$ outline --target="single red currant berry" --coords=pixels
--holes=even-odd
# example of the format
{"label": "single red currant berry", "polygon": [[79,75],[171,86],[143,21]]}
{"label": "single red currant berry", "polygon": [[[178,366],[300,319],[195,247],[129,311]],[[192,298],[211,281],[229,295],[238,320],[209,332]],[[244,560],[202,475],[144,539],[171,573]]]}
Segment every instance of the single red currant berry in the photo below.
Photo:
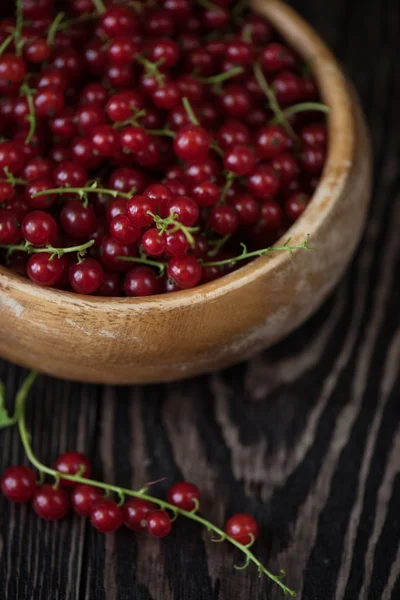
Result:
{"label": "single red currant berry", "polygon": [[35,195],[39,193],[54,188],[53,181],[49,178],[40,178],[42,179],[37,179],[30,183],[26,186],[24,196],[27,204],[32,208],[39,209],[46,209],[53,205],[56,199],[56,194],[50,193],[43,195],[37,196]]}
{"label": "single red currant berry", "polygon": [[276,173],[277,173],[281,183],[285,184],[289,181],[295,178],[298,173],[299,169],[297,162],[293,155],[288,152],[286,152],[274,157],[271,161],[271,165]]}
{"label": "single red currant berry", "polygon": [[238,218],[236,213],[234,209],[230,206],[220,205],[222,206],[216,206],[211,209],[209,217],[209,225],[214,231],[220,235],[224,236],[233,233],[237,229],[238,225]]}
{"label": "single red currant berry", "polygon": [[102,533],[109,533],[114,532],[120,528],[123,523],[123,517],[121,508],[112,500],[105,498],[94,501],[90,510],[90,519],[93,526]]}
{"label": "single red currant berry", "polygon": [[[166,186],[173,196],[187,196],[189,192],[190,187],[188,182],[183,179],[170,179],[164,182]],[[165,214],[165,205],[163,205],[161,213]]]}
{"label": "single red currant berry", "polygon": [[58,228],[55,219],[49,214],[43,211],[32,211],[25,216],[21,225],[21,231],[23,236],[28,242],[34,246],[41,247],[51,244],[55,241],[58,233]]}
{"label": "single red currant berry", "polygon": [[166,247],[166,240],[165,236],[162,232],[155,228],[151,228],[144,233],[141,240],[141,244],[143,248],[144,252],[150,256],[158,256],[162,255],[165,251]]}
{"label": "single red currant berry", "polygon": [[158,212],[163,207],[167,205],[167,203],[173,199],[173,195],[167,186],[162,184],[154,183],[146,188],[143,194],[153,201],[154,205],[157,206]]}
{"label": "single red currant berry", "polygon": [[27,163],[24,168],[22,172],[22,177],[29,182],[39,179],[46,178],[50,178],[54,168],[54,163],[49,159],[38,158],[34,158]]}
{"label": "single red currant berry", "polygon": [[174,215],[177,221],[188,227],[194,226],[199,217],[199,209],[197,203],[191,198],[187,196],[177,196],[167,204],[165,212],[170,215]]}
{"label": "single red currant berry", "polygon": [[160,290],[159,281],[155,272],[151,268],[142,266],[144,267],[136,267],[132,269],[126,274],[124,282],[124,290],[127,296],[139,297],[157,294]]}
{"label": "single red currant berry", "polygon": [[246,546],[259,537],[259,527],[257,522],[252,515],[240,513],[231,517],[227,522],[225,526],[225,533],[241,544]]}
{"label": "single red currant berry", "polygon": [[137,18],[133,11],[127,7],[112,4],[100,18],[100,27],[108,37],[113,38],[120,36],[131,36],[135,34],[137,29]]}
{"label": "single red currant berry", "polygon": [[283,71],[274,78],[272,85],[275,92],[278,103],[283,106],[287,106],[295,103],[301,98],[301,81],[298,76],[290,71]]}
{"label": "single red currant berry", "polygon": [[153,200],[143,195],[137,195],[128,200],[126,208],[128,217],[135,226],[144,227],[152,224],[154,220],[152,214],[154,214],[156,210],[156,206]]}
{"label": "single red currant berry", "polygon": [[52,51],[51,46],[43,39],[39,38],[25,44],[23,49],[26,60],[30,62],[35,64],[40,63],[50,58]]}
{"label": "single red currant berry", "polygon": [[97,104],[101,106],[105,105],[109,97],[108,91],[106,89],[103,85],[97,82],[93,82],[86,85],[81,91],[79,96],[79,100],[80,104],[88,104],[92,103]]}
{"label": "single red currant berry", "polygon": [[113,171],[110,175],[108,181],[108,185],[111,189],[123,192],[124,193],[141,193],[146,185],[146,178],[142,171],[130,168],[120,168]]}
{"label": "single red currant berry", "polygon": [[200,281],[202,274],[202,267],[196,258],[190,255],[173,257],[169,260],[167,267],[167,276],[174,280],[177,286],[182,289],[188,289],[196,286]]}
{"label": "single red currant berry", "polygon": [[152,62],[157,63],[161,60],[161,65],[162,69],[169,69],[174,66],[175,66],[179,59],[179,46],[174,40],[166,38],[162,38],[154,41],[150,44],[149,53],[149,58]]}
{"label": "single red currant berry", "polygon": [[21,238],[21,233],[19,223],[16,215],[13,211],[0,208],[0,244],[7,245],[12,244],[16,244]]}
{"label": "single red currant berry", "polygon": [[146,33],[150,37],[155,37],[157,38],[162,36],[171,38],[174,31],[174,21],[171,14],[167,11],[162,9],[152,9],[147,11],[146,12],[146,19],[142,22]]}
{"label": "single red currant berry", "polygon": [[122,272],[127,271],[131,268],[131,264],[128,262],[120,260],[120,257],[128,257],[132,256],[132,247],[128,245],[124,245],[119,242],[110,236],[105,236],[101,242],[100,251],[101,260],[104,267],[108,270]]}
{"label": "single red currant berry", "polygon": [[186,481],[176,483],[169,489],[167,497],[169,503],[174,505],[186,511],[191,511],[197,509],[200,501],[200,489],[195,485]]}
{"label": "single red currant berry", "polygon": [[210,181],[204,181],[196,185],[192,190],[191,195],[198,205],[202,207],[209,207],[215,205],[221,196],[221,192],[219,187],[214,183]]}
{"label": "single red currant berry", "polygon": [[135,126],[128,126],[121,130],[120,135],[120,144],[123,151],[127,153],[131,153],[136,154],[142,151],[146,150],[150,142],[150,138],[149,135],[143,128]]}
{"label": "single red currant berry", "polygon": [[300,163],[304,171],[313,175],[317,175],[321,173],[323,169],[325,161],[325,150],[321,148],[315,147],[316,148],[309,147],[305,147],[300,155]]}
{"label": "single red currant berry", "polygon": [[64,97],[63,90],[60,88],[49,86],[47,87],[40,87],[36,92],[34,96],[34,104],[35,112],[38,118],[49,118],[59,113],[64,108]]}
{"label": "single red currant berry", "polygon": [[103,107],[94,103],[81,105],[77,109],[75,115],[75,120],[79,134],[84,135],[91,134],[94,128],[100,125],[103,125],[107,123],[106,114]]}
{"label": "single red currant berry", "polygon": [[[119,197],[112,200],[106,207],[106,214],[108,222],[110,222],[116,217],[121,215],[125,215],[127,210],[127,199]],[[107,198],[107,202],[109,201],[109,197],[105,196]]]}
{"label": "single red currant berry", "polygon": [[41,518],[47,520],[58,520],[65,517],[68,513],[70,509],[70,500],[66,491],[62,488],[55,489],[52,485],[45,484],[36,489],[33,498],[33,508],[36,514]]}
{"label": "single red currant berry", "polygon": [[117,122],[127,121],[132,118],[133,115],[144,108],[144,100],[142,95],[139,91],[133,90],[123,90],[110,96],[106,105],[106,111],[108,116],[112,121]]}
{"label": "single red currant berry", "polygon": [[156,107],[166,110],[170,110],[180,102],[181,98],[181,94],[178,86],[173,82],[167,82],[162,86],[158,87],[151,96],[152,101]]}
{"label": "single red currant berry", "polygon": [[1,489],[4,496],[9,500],[20,503],[29,501],[32,497],[36,488],[36,476],[33,470],[25,466],[19,465],[9,467],[3,474],[1,480]]}
{"label": "single red currant berry", "polygon": [[148,514],[147,531],[154,537],[161,538],[167,536],[170,532],[172,528],[171,520],[167,512],[163,510],[154,510]]}
{"label": "single red currant berry", "polygon": [[85,207],[81,200],[71,200],[62,207],[59,218],[59,222],[64,232],[75,238],[87,238],[96,228],[96,216],[92,205]]}
{"label": "single red currant berry", "polygon": [[310,196],[308,194],[300,193],[295,193],[287,198],[284,206],[287,217],[293,221],[294,221],[303,213],[308,204],[310,200]]}
{"label": "single red currant berry", "polygon": [[12,54],[5,54],[0,57],[0,81],[10,83],[21,83],[26,75],[26,66],[25,62],[22,58]]}
{"label": "single red currant berry", "polygon": [[325,149],[327,142],[327,136],[326,125],[319,123],[310,123],[305,125],[300,134],[300,137],[305,146],[312,148],[320,148]]}
{"label": "single red currant berry", "polygon": [[55,118],[50,119],[49,124],[53,136],[62,139],[70,139],[75,136],[77,132],[77,128],[75,120],[75,110],[71,107],[67,106],[54,117]]}
{"label": "single red currant berry", "polygon": [[205,158],[208,153],[211,139],[209,133],[204,128],[193,125],[189,125],[179,130],[176,135],[174,141],[174,151],[178,158],[187,161],[201,159]]}
{"label": "single red currant berry", "polygon": [[272,73],[280,71],[284,69],[294,69],[297,65],[297,58],[291,50],[282,44],[273,42],[269,44],[261,51],[260,58],[262,66],[267,73]]}
{"label": "single red currant berry", "polygon": [[109,62],[114,64],[121,65],[128,65],[132,63],[135,59],[138,52],[138,47],[134,40],[130,37],[126,36],[125,38],[121,36],[113,39],[110,45],[107,50],[107,55]]}
{"label": "single red currant berry", "polygon": [[101,157],[111,157],[119,151],[120,147],[119,135],[110,125],[100,125],[93,128],[90,137],[94,149]]}
{"label": "single red currant berry", "polygon": [[88,517],[94,502],[102,498],[103,497],[103,493],[101,489],[97,487],[91,485],[83,484],[77,484],[74,488],[71,496],[72,504],[74,510],[78,515]]}
{"label": "single red currant berry", "polygon": [[[82,453],[72,451],[61,454],[56,460],[53,466],[55,470],[59,471],[61,473],[69,475],[74,475],[78,474],[83,477],[90,478],[92,469],[89,459]],[[75,487],[76,482],[62,478],[59,483],[65,487]]]}
{"label": "single red currant berry", "polygon": [[235,209],[239,225],[249,225],[253,224],[259,220],[260,214],[260,208],[258,202],[251,195],[247,194],[241,194],[235,197],[231,200],[230,205]]}
{"label": "single red currant berry", "polygon": [[249,146],[251,139],[251,137],[249,129],[239,121],[234,119],[230,119],[224,122],[218,131],[216,137],[218,143],[225,152],[235,146]]}
{"label": "single red currant berry", "polygon": [[190,249],[190,244],[185,235],[180,229],[176,231],[168,233],[166,233],[165,241],[166,243],[165,251],[168,255],[173,256],[183,256],[187,254]]}
{"label": "single red currant berry", "polygon": [[104,272],[100,264],[97,260],[90,258],[86,258],[81,262],[70,267],[69,274],[69,282],[72,288],[76,293],[83,294],[91,294],[100,288],[104,281]]}
{"label": "single red currant berry", "polygon": [[43,252],[32,255],[27,262],[26,272],[30,280],[40,285],[51,286],[58,282],[63,274],[65,266],[65,260],[63,258],[53,257],[49,253]]}
{"label": "single red currant berry", "polygon": [[142,229],[134,225],[127,215],[123,214],[120,214],[113,217],[110,221],[110,233],[114,239],[123,244],[127,244],[127,245],[135,243],[139,239],[141,235]]}
{"label": "single red currant berry", "polygon": [[22,170],[24,163],[24,153],[22,145],[18,142],[9,141],[0,142],[0,175],[5,178],[6,176],[4,170],[6,167],[11,174],[16,175]]}
{"label": "single red currant berry", "polygon": [[225,52],[225,60],[231,63],[239,65],[244,66],[250,65],[254,60],[254,52],[253,45],[240,39],[234,39],[227,44]]}
{"label": "single red currant berry", "polygon": [[5,181],[0,181],[0,204],[7,200],[9,200],[14,197],[15,193],[15,190],[13,186],[9,183]]}
{"label": "single red currant berry", "polygon": [[88,179],[88,175],[86,169],[81,166],[77,161],[62,161],[54,170],[53,177],[57,187],[71,187],[75,188],[84,187],[84,186]]}
{"label": "single red currant berry", "polygon": [[212,179],[217,177],[220,171],[220,168],[218,164],[213,158],[208,158],[201,160],[191,161],[185,168],[185,177],[189,180],[192,186],[203,181]]}
{"label": "single red currant berry", "polygon": [[224,156],[224,168],[240,176],[246,175],[254,169],[257,160],[253,151],[249,148],[245,146],[235,146]]}
{"label": "single red currant berry", "polygon": [[280,184],[277,174],[271,166],[262,164],[256,166],[252,173],[249,174],[247,178],[247,184],[249,192],[255,196],[261,198],[270,197],[274,196],[278,193]]}
{"label": "single red currant berry", "polygon": [[96,291],[96,295],[100,296],[109,297],[118,297],[122,295],[122,284],[120,276],[118,273],[106,272],[104,275],[104,281],[101,287]]}
{"label": "single red currant berry", "polygon": [[266,231],[274,231],[280,228],[283,223],[284,214],[279,204],[275,200],[271,199],[266,199],[261,206],[261,218],[263,225],[263,229]]}
{"label": "single red currant berry", "polygon": [[279,126],[268,125],[258,130],[255,141],[257,154],[261,157],[266,159],[270,159],[280,154],[289,148],[290,142],[289,136],[283,128]]}
{"label": "single red currant berry", "polygon": [[124,522],[127,527],[136,532],[142,532],[147,530],[148,518],[149,513],[155,510],[156,506],[152,503],[146,500],[139,498],[132,497],[127,499],[122,509]]}
{"label": "single red currant berry", "polygon": [[240,85],[231,85],[224,88],[224,93],[220,98],[221,111],[232,117],[240,118],[245,116],[253,106],[253,101],[248,91]]}

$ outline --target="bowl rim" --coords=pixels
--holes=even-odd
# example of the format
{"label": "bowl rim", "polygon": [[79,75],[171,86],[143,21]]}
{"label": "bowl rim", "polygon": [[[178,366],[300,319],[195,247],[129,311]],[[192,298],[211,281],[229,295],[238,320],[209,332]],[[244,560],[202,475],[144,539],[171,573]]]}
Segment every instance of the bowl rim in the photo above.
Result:
{"label": "bowl rim", "polygon": [[[312,237],[321,227],[335,207],[336,200],[340,197],[349,177],[355,151],[355,123],[352,111],[352,103],[347,82],[334,56],[313,28],[296,11],[280,0],[251,0],[251,6],[254,12],[266,17],[283,38],[307,61],[317,81],[322,99],[331,109],[328,115],[328,153],[321,179],[305,211],[277,242],[277,245],[290,237],[294,244],[301,244],[308,233]],[[292,259],[287,251],[266,257],[259,257],[236,270],[218,279],[188,290],[182,290],[140,298],[128,297],[107,297],[82,295],[49,287],[42,287],[0,265],[0,283],[4,290],[15,290],[39,300],[67,305],[84,305],[89,308],[112,310],[125,306],[134,312],[163,308],[169,310],[199,303],[210,297],[215,299],[233,290],[244,286],[261,276],[271,275]]]}

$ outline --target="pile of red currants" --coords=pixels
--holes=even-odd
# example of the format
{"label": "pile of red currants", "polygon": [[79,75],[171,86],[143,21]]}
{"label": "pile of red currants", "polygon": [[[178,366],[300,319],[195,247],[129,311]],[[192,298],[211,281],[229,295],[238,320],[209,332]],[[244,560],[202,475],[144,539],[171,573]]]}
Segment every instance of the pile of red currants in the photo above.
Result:
{"label": "pile of red currants", "polygon": [[[55,485],[45,483],[37,484],[35,472],[29,467],[20,465],[10,467],[5,471],[1,479],[1,489],[5,497],[16,503],[32,502],[33,509],[40,518],[47,520],[58,520],[68,515],[72,507],[75,513],[84,517],[89,517],[93,526],[102,533],[110,533],[116,531],[124,524],[135,532],[147,532],[155,537],[162,538],[169,534],[172,528],[172,516],[168,511],[151,501],[139,496],[120,499],[119,503],[104,495],[106,485],[99,487],[83,483],[78,483],[61,477]],[[225,533],[240,544],[246,546],[254,542],[259,536],[259,527],[253,516],[242,513],[232,516],[225,525]],[[197,486],[188,482],[178,482],[169,489],[167,499],[170,505],[191,514],[198,511],[200,504],[200,492]],[[77,452],[68,452],[59,456],[54,465],[54,469],[60,473],[88,478],[91,474],[91,466],[87,456]]]}
{"label": "pile of red currants", "polygon": [[18,0],[16,17],[0,20],[0,264],[40,285],[86,294],[139,297],[192,288],[228,273],[247,260],[268,250],[304,211],[317,185],[326,160],[326,106],[320,103],[318,89],[306,64],[280,40],[267,21],[229,0],[156,0],[150,3],[97,0]]}

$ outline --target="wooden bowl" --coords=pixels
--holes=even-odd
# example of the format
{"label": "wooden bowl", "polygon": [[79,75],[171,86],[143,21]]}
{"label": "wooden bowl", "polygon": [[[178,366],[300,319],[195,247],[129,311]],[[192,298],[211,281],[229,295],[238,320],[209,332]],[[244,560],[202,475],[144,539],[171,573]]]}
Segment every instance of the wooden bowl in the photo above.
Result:
{"label": "wooden bowl", "polygon": [[286,235],[292,237],[293,243],[302,243],[308,233],[312,243],[320,251],[297,250],[292,260],[287,252],[260,258],[225,277],[192,290],[141,299],[87,297],[40,287],[0,266],[0,356],[20,364],[61,378],[100,383],[127,384],[169,381],[209,372],[242,360],[282,339],[297,327],[319,307],[342,275],[354,252],[362,232],[369,200],[371,183],[370,145],[360,105],[335,59],[313,29],[286,5],[277,0],[253,0],[253,10],[265,16],[310,65],[317,78],[324,102],[330,106],[328,157],[321,182],[307,209]]}

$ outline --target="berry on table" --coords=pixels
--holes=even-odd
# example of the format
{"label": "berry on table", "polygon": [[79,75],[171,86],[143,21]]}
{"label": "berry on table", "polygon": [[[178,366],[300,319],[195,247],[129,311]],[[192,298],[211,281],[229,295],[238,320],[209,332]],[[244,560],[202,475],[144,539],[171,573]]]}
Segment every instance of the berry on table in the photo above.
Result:
{"label": "berry on table", "polygon": [[126,500],[122,509],[124,522],[126,526],[134,531],[139,532],[147,531],[148,519],[149,514],[155,510],[156,506],[152,503],[144,499],[132,497]]}
{"label": "berry on table", "polygon": [[[72,451],[61,454],[54,463],[54,469],[62,474],[73,475],[79,474],[83,477],[90,478],[91,474],[91,465],[89,459],[82,453]],[[61,477],[60,484],[65,487],[73,487],[76,485],[74,481],[70,481]]]}
{"label": "berry on table", "polygon": [[91,523],[96,529],[102,533],[109,533],[114,532],[120,528],[123,523],[123,516],[122,511],[115,501],[105,498],[101,499],[95,500],[91,506],[89,514]]}
{"label": "berry on table", "polygon": [[8,467],[1,477],[1,491],[6,498],[14,502],[21,503],[29,501],[32,497],[36,488],[36,476],[33,470],[28,467],[20,465]]}
{"label": "berry on table", "polygon": [[243,513],[233,515],[226,523],[225,528],[225,533],[241,544],[246,546],[259,537],[259,527],[257,522],[253,516]]}
{"label": "berry on table", "polygon": [[191,511],[197,509],[200,498],[200,491],[197,485],[184,481],[176,483],[169,489],[167,497],[169,503],[187,511]]}
{"label": "berry on table", "polygon": [[33,496],[32,506],[36,514],[41,518],[47,520],[58,520],[65,517],[70,512],[70,500],[66,491],[62,488],[55,488],[53,485],[45,484],[36,489]]}
{"label": "berry on table", "polygon": [[104,494],[101,488],[90,485],[84,484],[76,484],[72,492],[71,497],[72,506],[74,510],[78,515],[88,517],[94,502],[102,498]]}
{"label": "berry on table", "polygon": [[172,528],[172,523],[170,518],[167,512],[163,510],[154,510],[148,514],[147,519],[147,530],[153,537],[162,538],[167,536],[170,532]]}

